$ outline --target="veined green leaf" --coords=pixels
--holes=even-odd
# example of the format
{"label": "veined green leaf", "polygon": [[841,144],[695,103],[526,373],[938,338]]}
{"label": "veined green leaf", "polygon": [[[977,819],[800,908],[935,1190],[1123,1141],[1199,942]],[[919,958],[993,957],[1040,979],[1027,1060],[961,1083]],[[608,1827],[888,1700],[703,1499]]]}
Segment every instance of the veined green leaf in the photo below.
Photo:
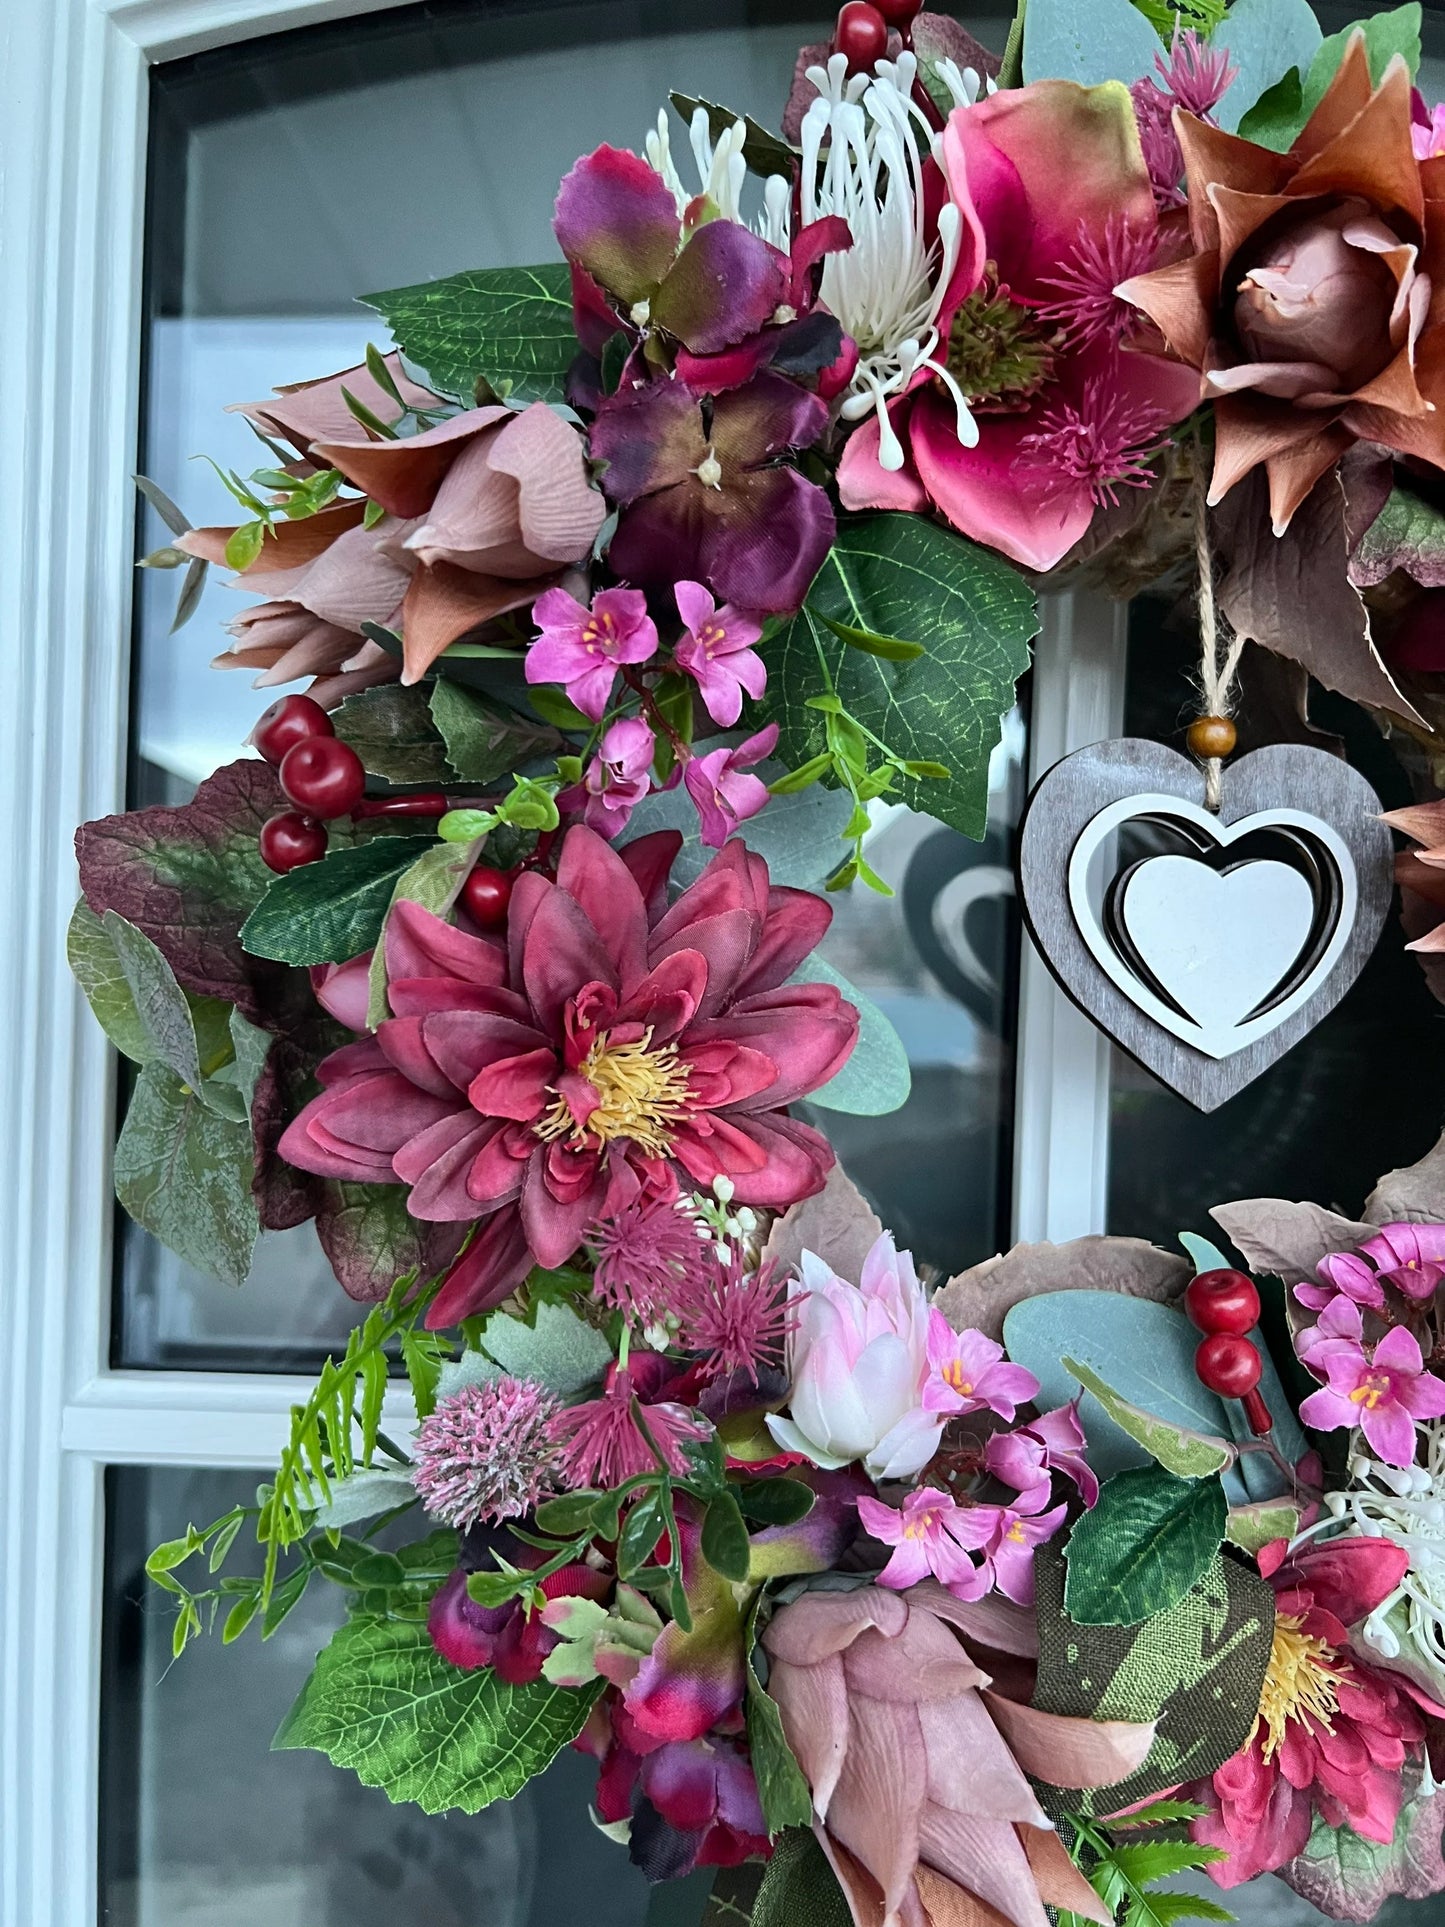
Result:
{"label": "veined green leaf", "polygon": [[435,281],[364,296],[364,303],[382,313],[404,355],[424,368],[435,385],[469,403],[474,399],[478,378],[515,401],[562,401],[565,372],[579,348],[573,325],[569,269],[561,262],[532,267],[472,270]]}
{"label": "veined green leaf", "polygon": [[255,1160],[250,1125],[215,1113],[165,1065],[155,1062],[142,1068],[115,1152],[114,1175],[117,1197],[133,1218],[199,1272],[238,1286],[245,1281],[260,1224],[251,1186]]}
{"label": "veined green leaf", "polygon": [[1118,1473],[1103,1486],[1097,1505],[1078,1519],[1067,1542],[1065,1606],[1072,1620],[1091,1625],[1132,1625],[1176,1607],[1211,1565],[1224,1535],[1228,1507],[1218,1479],[1180,1479],[1155,1466]]}
{"label": "veined green leaf", "polygon": [[243,925],[240,937],[247,952],[297,965],[346,961],[375,946],[396,880],[435,844],[433,838],[379,836],[367,842],[341,849],[276,879]]}

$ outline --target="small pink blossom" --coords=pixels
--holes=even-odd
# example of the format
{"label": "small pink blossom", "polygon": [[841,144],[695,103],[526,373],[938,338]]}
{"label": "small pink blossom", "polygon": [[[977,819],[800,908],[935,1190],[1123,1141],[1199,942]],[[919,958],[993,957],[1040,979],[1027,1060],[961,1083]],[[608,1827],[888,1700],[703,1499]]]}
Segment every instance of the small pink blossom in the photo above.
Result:
{"label": "small pink blossom", "polygon": [[[640,1392],[627,1368],[616,1365],[609,1368],[603,1396],[563,1411],[551,1422],[550,1437],[564,1449],[563,1472],[569,1486],[608,1490],[641,1473],[657,1469],[657,1458],[639,1428],[634,1407]],[[707,1425],[688,1409],[672,1402],[647,1403],[643,1414],[645,1425],[671,1473],[681,1475],[687,1468],[682,1448],[685,1441],[706,1437]]]}
{"label": "small pink blossom", "polygon": [[763,780],[743,772],[772,754],[778,738],[779,726],[772,723],[737,746],[718,749],[691,759],[684,770],[684,782],[700,817],[702,844],[719,849],[743,822],[758,814],[767,804],[769,793]]}
{"label": "small pink blossom", "polygon": [[1372,1452],[1384,1462],[1402,1468],[1413,1463],[1416,1449],[1415,1420],[1445,1416],[1445,1383],[1425,1372],[1419,1341],[1404,1327],[1394,1327],[1380,1340],[1370,1358],[1361,1344],[1344,1341],[1316,1343],[1306,1361],[1314,1372],[1323,1369],[1327,1383],[1303,1402],[1299,1414],[1306,1424],[1320,1431],[1360,1427]]}
{"label": "small pink blossom", "polygon": [[1385,1304],[1383,1287],[1388,1284],[1413,1301],[1422,1302],[1432,1297],[1445,1277],[1445,1225],[1391,1222],[1361,1244],[1356,1252],[1330,1254],[1320,1261],[1315,1270],[1323,1285],[1300,1283],[1293,1293],[1302,1304],[1321,1310],[1337,1290],[1360,1305],[1379,1310]]}
{"label": "small pink blossom", "polygon": [[1445,103],[1435,105],[1431,110],[1416,95],[1418,106],[1412,120],[1411,132],[1413,152],[1416,159],[1422,161],[1445,154]]}
{"label": "small pink blossom", "polygon": [[1009,1506],[975,1508],[987,1517],[989,1532],[983,1543],[983,1569],[991,1584],[1019,1605],[1033,1605],[1035,1595],[1034,1548],[1052,1538],[1066,1518],[1067,1505],[1061,1504],[1045,1512],[1049,1494],[1047,1486],[1037,1485],[1023,1493]]}
{"label": "small pink blossom", "polygon": [[1078,1418],[1078,1399],[1069,1404],[1046,1413],[1014,1432],[994,1433],[985,1444],[985,1465],[990,1472],[1022,1493],[1040,1485],[1048,1490],[1051,1472],[1057,1470],[1076,1483],[1087,1507],[1097,1503],[1099,1480],[1085,1458],[1086,1438]]}
{"label": "small pink blossom", "polygon": [[959,1599],[976,1600],[990,1589],[990,1574],[970,1558],[968,1553],[982,1549],[993,1532],[995,1508],[961,1507],[946,1493],[930,1486],[909,1492],[900,1510],[863,1496],[857,1501],[859,1516],[866,1530],[875,1538],[895,1549],[876,1583],[901,1592],[933,1576]]}
{"label": "small pink blossom", "polygon": [[1340,1294],[1327,1299],[1315,1324],[1296,1333],[1294,1343],[1297,1355],[1317,1377],[1324,1377],[1322,1359],[1333,1349],[1342,1347],[1348,1352],[1359,1348],[1363,1339],[1363,1320],[1359,1305],[1346,1295]]}
{"label": "small pink blossom", "polygon": [[655,738],[649,725],[640,717],[628,717],[613,723],[603,736],[596,753],[583,776],[581,788],[586,796],[584,819],[589,826],[611,841],[626,828],[634,808],[648,795],[651,785],[651,771],[655,750]]}
{"label": "small pink blossom", "polygon": [[554,587],[538,597],[532,612],[540,633],[527,651],[524,674],[528,683],[560,683],[575,706],[594,722],[602,720],[620,666],[646,662],[657,652],[658,636],[641,591],[621,587],[598,591],[589,609],[564,589]]}
{"label": "small pink blossom", "polygon": [[696,680],[709,715],[718,724],[729,728],[740,719],[743,691],[755,699],[762,697],[767,681],[765,664],[752,646],[761,639],[761,620],[729,604],[719,608],[710,592],[700,583],[682,580],[674,586],[677,605],[687,631],[674,650],[677,665]]}
{"label": "small pink blossom", "polygon": [[1294,1288],[1294,1297],[1309,1308],[1320,1311],[1332,1303],[1338,1293],[1359,1305],[1379,1310],[1384,1304],[1384,1292],[1378,1277],[1370,1265],[1356,1253],[1334,1253],[1320,1260],[1316,1267],[1316,1276],[1322,1280],[1322,1284],[1298,1283]]}
{"label": "small pink blossom", "polygon": [[1006,1420],[1013,1420],[1017,1406],[1033,1398],[1039,1391],[1039,1381],[1023,1367],[1005,1362],[1004,1347],[974,1329],[955,1334],[942,1313],[935,1309],[930,1311],[927,1344],[928,1373],[921,1400],[925,1411],[953,1416],[989,1409]]}

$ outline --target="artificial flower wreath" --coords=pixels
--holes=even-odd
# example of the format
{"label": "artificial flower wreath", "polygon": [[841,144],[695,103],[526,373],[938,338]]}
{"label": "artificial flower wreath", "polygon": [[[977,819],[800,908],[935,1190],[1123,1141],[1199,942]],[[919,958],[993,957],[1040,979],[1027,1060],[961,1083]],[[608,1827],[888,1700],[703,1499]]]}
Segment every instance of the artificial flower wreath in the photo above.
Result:
{"label": "artificial flower wreath", "polygon": [[[251,594],[221,660],[289,693],[191,802],[84,825],[71,959],[102,1023],[138,1069],[115,1176],[131,1215],[194,1264],[241,1282],[259,1232],[313,1222],[342,1287],[370,1308],[307,1402],[258,1501],[155,1551],[148,1570],[177,1603],[176,1635],[272,1633],[314,1580],[342,1586],[350,1609],[279,1735],[434,1813],[509,1797],[570,1744],[597,1758],[596,1819],[652,1881],[717,1867],[717,1905],[762,1927],[1167,1922],[1228,1913],[1157,1882],[1201,1868],[1223,1889],[1270,1872],[1340,1917],[1445,1888],[1445,1382],[1445,1195],[1434,1163],[1385,1177],[1361,1220],[1267,1198],[1214,1211],[1234,1254],[1186,1238],[1193,1262],[1127,1239],[1020,1248],[930,1289],[795,1106],[884,1112],[905,1095],[888,1026],[815,956],[832,911],[813,886],[886,888],[867,860],[873,805],[888,797],[981,835],[990,755],[1034,635],[1037,580],[1166,586],[1206,530],[1224,622],[1375,713],[1407,760],[1422,802],[1400,815],[1407,924],[1429,970],[1445,944],[1435,730],[1445,713],[1445,127],[1414,92],[1418,6],[1325,40],[1300,0],[1028,0],[1000,60],[912,0],[849,0],[831,45],[802,50],[780,134],[679,96],[635,152],[603,146],[560,183],[556,261],[371,295],[397,349],[243,407],[268,458],[229,477],[237,524],[197,529],[148,482],[189,607],[210,564]],[[217,1570],[243,1530],[264,1547],[263,1571],[191,1589],[192,1557]],[[416,1402],[412,1439],[384,1437],[381,1403],[398,1364]],[[1288,1342],[1276,1364],[1258,1330],[1263,1299]]]}

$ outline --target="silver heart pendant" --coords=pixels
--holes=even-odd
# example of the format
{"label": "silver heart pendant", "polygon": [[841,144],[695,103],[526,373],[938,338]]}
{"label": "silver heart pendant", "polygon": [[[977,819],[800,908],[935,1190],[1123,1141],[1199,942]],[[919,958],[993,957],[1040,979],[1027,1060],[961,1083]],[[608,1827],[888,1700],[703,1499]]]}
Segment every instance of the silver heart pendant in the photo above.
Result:
{"label": "silver heart pendant", "polygon": [[1081,749],[1054,766],[1034,789],[1022,829],[1019,864],[1022,907],[1033,940],[1066,993],[1131,1055],[1201,1110],[1212,1111],[1279,1059],[1338,1003],[1363,967],[1378,938],[1392,895],[1393,843],[1371,785],[1339,758],[1301,745],[1273,745],[1224,766],[1220,811],[1205,809],[1203,773],[1193,761],[1151,740],[1122,739]]}

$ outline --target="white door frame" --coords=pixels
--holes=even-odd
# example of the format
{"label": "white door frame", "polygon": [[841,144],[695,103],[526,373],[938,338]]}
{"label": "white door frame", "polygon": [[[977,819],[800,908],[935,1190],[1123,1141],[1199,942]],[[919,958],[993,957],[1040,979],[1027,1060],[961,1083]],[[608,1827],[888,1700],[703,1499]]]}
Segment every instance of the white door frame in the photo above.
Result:
{"label": "white door frame", "polygon": [[[124,806],[144,199],[149,65],[276,30],[383,10],[395,0],[15,0],[0,6],[0,326],[5,382],[5,524],[0,550],[0,799],[5,832],[0,880],[0,1429],[0,1927],[94,1927],[97,1915],[97,1813],[104,1466],[119,1463],[263,1466],[273,1463],[304,1381],[290,1377],[108,1370],[112,1226],[109,1173],[115,1118],[114,1058],[65,967],[65,931],[74,895],[73,826]],[[1098,1227],[1099,1164],[1059,1211],[1049,1201],[1064,1162],[1048,1148],[1069,1145],[1077,1169],[1080,1120],[1099,1119],[1098,1052],[1062,1051],[1070,1016],[1035,963],[1026,967],[1026,1055],[1020,1066],[1020,1150],[1048,1181],[1020,1187],[1018,1219],[1031,1236]],[[1122,657],[1091,618],[1087,664],[1059,656],[1077,615],[1056,606],[1044,635],[1050,692],[1035,697],[1052,756],[1106,731],[1117,704]]]}

